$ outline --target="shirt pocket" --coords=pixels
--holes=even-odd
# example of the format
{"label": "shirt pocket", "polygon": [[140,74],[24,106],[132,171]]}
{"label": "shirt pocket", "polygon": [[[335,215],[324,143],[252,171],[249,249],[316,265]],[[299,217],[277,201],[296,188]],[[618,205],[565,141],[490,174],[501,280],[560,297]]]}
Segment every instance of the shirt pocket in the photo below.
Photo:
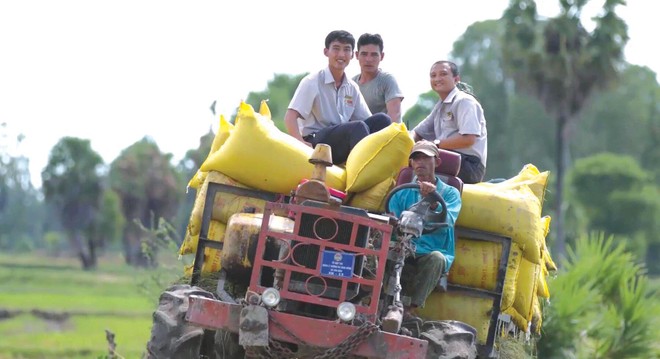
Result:
{"label": "shirt pocket", "polygon": [[441,129],[443,133],[450,133],[454,132],[459,130],[458,129],[457,122],[455,116],[452,112],[443,112],[440,117],[441,121]]}

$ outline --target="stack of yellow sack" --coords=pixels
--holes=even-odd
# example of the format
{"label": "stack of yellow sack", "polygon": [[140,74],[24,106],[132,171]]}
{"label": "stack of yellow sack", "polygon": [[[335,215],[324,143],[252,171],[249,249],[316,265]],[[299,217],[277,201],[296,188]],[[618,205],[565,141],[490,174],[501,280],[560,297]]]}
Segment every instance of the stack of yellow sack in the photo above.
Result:
{"label": "stack of yellow sack", "polygon": [[[255,112],[251,106],[243,102],[239,106],[234,128],[231,134],[220,148],[209,156],[200,168],[202,172],[218,171],[252,188],[275,193],[288,194],[297,187],[301,180],[305,178],[310,178],[313,168],[309,160],[313,150],[293,137],[280,131],[273,123],[270,117]],[[338,166],[332,166],[327,169],[326,181],[328,186],[344,192],[346,186],[346,171]],[[266,104],[262,101],[262,108],[268,109]]]}
{"label": "stack of yellow sack", "polygon": [[[548,272],[542,270],[552,261],[545,245],[550,217],[541,217],[542,204],[549,172],[540,173],[536,167],[530,164],[525,166],[519,174],[503,182],[470,184],[464,185],[462,196],[462,207],[455,226],[498,234],[512,238],[503,286],[500,311],[510,315],[515,326],[526,332],[530,330],[530,322],[535,321],[534,330],[540,330],[541,320],[539,297],[550,297],[545,280]],[[502,252],[502,244],[474,239],[458,237],[455,244],[455,258],[448,275],[448,283],[490,291],[497,291],[497,279]],[[419,311],[422,316],[435,320],[458,320],[471,325],[477,329],[477,343],[486,344],[492,320],[493,299],[463,291],[433,292],[427,299],[425,307]]]}
{"label": "stack of yellow sack", "polygon": [[[302,179],[310,178],[314,166],[309,161],[313,150],[291,136],[282,132],[274,125],[266,102],[262,101],[258,114],[249,104],[240,103],[234,126],[220,116],[220,125],[209,154],[189,183],[189,187],[197,190],[196,200],[191,214],[185,240],[180,249],[180,255],[196,252],[208,182],[212,182],[288,195],[296,188]],[[399,169],[405,165],[413,144],[404,125],[396,123],[365,138],[353,149],[346,164],[346,169],[336,166],[327,167],[326,184],[330,187],[343,191],[349,190],[357,195],[351,197],[353,205],[374,211],[379,210],[386,195],[392,187]],[[248,206],[255,207],[258,212],[262,211],[266,201],[230,194],[222,193],[215,196],[209,239],[222,241],[226,224],[230,216]],[[203,272],[219,271],[221,253],[207,247]]]}
{"label": "stack of yellow sack", "polygon": [[[500,310],[504,313],[509,314],[518,328],[526,332],[533,328],[536,332],[540,331],[542,319],[539,298],[549,298],[550,294],[546,282],[550,270],[557,270],[546,246],[546,239],[549,229],[550,217],[541,215],[549,171],[541,172],[533,165],[527,164],[518,175],[499,183],[481,183],[473,185],[465,184],[463,192],[463,205],[457,221],[457,226],[497,233],[512,238]],[[490,257],[495,257],[496,251],[490,250]],[[455,274],[450,280],[461,280]],[[457,246],[457,262],[460,254]],[[496,270],[497,266],[492,263],[491,267]],[[455,272],[460,272],[461,267],[457,267]]]}
{"label": "stack of yellow sack", "polygon": [[[211,204],[213,208],[207,238],[214,241],[223,242],[226,228],[232,215],[241,212],[247,207],[254,208],[256,213],[262,213],[265,206],[266,200],[224,192],[217,192]],[[206,203],[206,195],[209,183],[217,183],[237,187],[246,188],[248,187],[217,171],[209,171],[204,182],[198,191],[188,224],[184,241],[181,246],[179,254],[183,255],[196,253],[201,229],[202,216]],[[221,267],[221,251],[206,247],[202,272],[217,272]],[[192,266],[185,267],[186,274],[191,274]]]}
{"label": "stack of yellow sack", "polygon": [[[208,186],[210,182],[245,188],[248,187],[220,172],[213,169],[203,171],[204,163],[194,176],[189,180],[188,187],[197,190],[195,201],[191,213],[184,240],[179,251],[180,255],[192,254],[196,253],[201,227],[202,217],[205,205]],[[246,207],[251,207],[259,211],[263,210],[265,201],[251,197],[221,192],[215,195],[213,202],[213,210],[207,236],[210,240],[223,242],[227,222],[232,214],[240,212]],[[230,136],[235,130],[235,126],[230,123],[221,114],[219,127],[213,142],[205,163],[225,144]],[[202,272],[217,272],[221,267],[221,251],[206,247],[204,257],[204,263],[202,267]],[[262,121],[270,121],[270,112],[264,100],[261,105],[259,116]],[[192,273],[192,264],[183,269],[188,276]]]}

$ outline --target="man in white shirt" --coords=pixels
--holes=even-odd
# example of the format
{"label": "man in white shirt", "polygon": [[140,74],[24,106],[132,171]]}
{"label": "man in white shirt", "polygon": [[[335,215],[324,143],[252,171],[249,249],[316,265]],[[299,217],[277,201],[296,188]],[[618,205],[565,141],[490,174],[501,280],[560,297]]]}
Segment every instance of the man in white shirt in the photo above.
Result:
{"label": "man in white shirt", "polygon": [[474,95],[465,91],[460,79],[457,65],[451,61],[442,60],[433,64],[430,73],[430,83],[433,90],[439,95],[439,99],[431,113],[414,128],[413,131],[415,142],[424,139],[434,142],[438,148],[454,151],[461,155],[461,165],[458,177],[465,183],[471,184],[483,181],[486,169],[487,159],[487,131],[483,108]]}
{"label": "man in white shirt", "polygon": [[353,56],[355,40],[351,34],[342,30],[336,30],[329,33],[325,40],[324,54],[328,59],[328,67],[316,73],[310,74],[303,78],[298,86],[285,115],[284,120],[288,133],[302,142],[312,147],[319,143],[324,143],[331,146],[333,163],[338,165],[344,163],[353,147],[363,138],[388,126],[391,122],[390,117],[384,113],[372,114],[360,92],[358,85],[345,75],[345,70]]}

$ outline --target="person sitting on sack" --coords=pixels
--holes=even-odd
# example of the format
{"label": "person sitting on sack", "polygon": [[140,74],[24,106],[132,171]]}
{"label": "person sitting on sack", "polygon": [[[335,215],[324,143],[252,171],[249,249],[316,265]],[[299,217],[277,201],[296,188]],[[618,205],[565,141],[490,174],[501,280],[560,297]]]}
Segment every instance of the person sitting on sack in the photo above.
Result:
{"label": "person sitting on sack", "polygon": [[333,164],[342,164],[346,161],[350,152],[358,142],[368,135],[385,128],[391,124],[391,119],[387,114],[379,113],[372,115],[356,83],[345,75],[345,70],[353,56],[355,43],[354,37],[347,31],[337,30],[329,33],[325,40],[324,54],[328,59],[328,67],[316,73],[312,73],[303,78],[297,88],[285,114],[284,120],[287,131],[290,135],[313,148],[320,142],[331,146]]}

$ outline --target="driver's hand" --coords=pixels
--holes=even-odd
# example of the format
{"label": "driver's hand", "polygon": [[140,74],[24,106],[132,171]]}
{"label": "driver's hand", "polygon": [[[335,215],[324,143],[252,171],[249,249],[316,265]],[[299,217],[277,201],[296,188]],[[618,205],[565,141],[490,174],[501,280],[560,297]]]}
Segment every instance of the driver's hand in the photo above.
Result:
{"label": "driver's hand", "polygon": [[418,181],[418,185],[420,186],[420,193],[422,197],[424,197],[435,191],[436,191],[436,187],[434,183],[422,181]]}

